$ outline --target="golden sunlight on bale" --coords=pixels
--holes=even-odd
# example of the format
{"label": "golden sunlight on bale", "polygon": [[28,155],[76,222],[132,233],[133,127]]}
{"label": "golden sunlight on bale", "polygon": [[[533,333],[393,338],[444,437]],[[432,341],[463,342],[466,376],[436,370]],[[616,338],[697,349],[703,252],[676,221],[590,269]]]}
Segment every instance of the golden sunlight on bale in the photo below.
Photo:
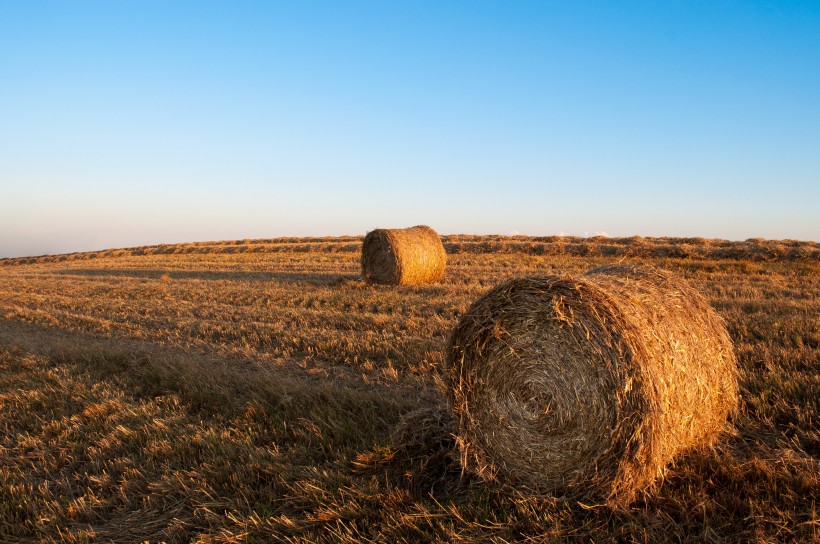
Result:
{"label": "golden sunlight on bale", "polygon": [[661,476],[665,466],[681,451],[713,443],[738,403],[737,366],[731,342],[721,318],[700,295],[683,281],[651,267],[604,266],[579,277],[549,277],[514,279],[497,286],[473,304],[452,333],[447,357],[451,404],[458,422],[458,442],[464,467],[487,480],[499,480],[543,493],[559,493],[585,500],[604,500],[612,504],[626,504]]}
{"label": "golden sunlight on bale", "polygon": [[362,274],[369,282],[394,285],[408,285],[438,282],[444,274],[446,263],[446,254],[439,235],[427,225],[403,229],[376,229],[366,235],[362,248]]}

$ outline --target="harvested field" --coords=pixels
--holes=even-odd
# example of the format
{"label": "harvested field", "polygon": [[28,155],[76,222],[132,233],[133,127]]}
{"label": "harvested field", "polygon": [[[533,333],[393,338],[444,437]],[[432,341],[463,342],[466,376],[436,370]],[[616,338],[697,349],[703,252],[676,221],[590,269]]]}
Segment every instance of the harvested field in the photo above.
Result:
{"label": "harvested field", "polygon": [[[348,542],[621,540],[639,542],[812,542],[820,538],[820,322],[820,250],[818,244],[753,240],[739,243],[692,239],[595,239],[446,236],[447,273],[440,284],[396,287],[370,285],[360,277],[361,238],[249,240],[100,251],[96,253],[0,260],[0,541],[236,541]],[[534,275],[578,274],[614,262],[651,264],[679,275],[705,296],[726,322],[740,364],[740,411],[732,420],[734,430],[712,446],[687,453],[670,466],[656,491],[620,509],[529,494],[515,487],[484,482],[462,472],[440,377],[448,334],[473,302],[505,278]]]}

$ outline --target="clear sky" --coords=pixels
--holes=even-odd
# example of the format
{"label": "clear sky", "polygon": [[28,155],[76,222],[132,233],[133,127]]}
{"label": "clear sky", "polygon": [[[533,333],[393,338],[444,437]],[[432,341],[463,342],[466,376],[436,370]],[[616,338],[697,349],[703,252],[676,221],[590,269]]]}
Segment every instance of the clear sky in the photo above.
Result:
{"label": "clear sky", "polygon": [[754,237],[820,240],[820,2],[774,2],[397,1],[72,1],[0,0],[0,257],[185,241],[303,235],[362,234],[373,228],[428,224],[442,233],[697,236],[742,239]]}

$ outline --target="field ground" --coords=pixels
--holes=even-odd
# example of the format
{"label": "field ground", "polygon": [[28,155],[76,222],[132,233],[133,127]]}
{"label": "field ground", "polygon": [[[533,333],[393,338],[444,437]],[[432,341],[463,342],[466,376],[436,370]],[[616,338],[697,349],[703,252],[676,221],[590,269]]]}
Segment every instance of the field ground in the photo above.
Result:
{"label": "field ground", "polygon": [[[360,238],[280,239],[162,246],[38,258],[0,260],[0,541],[180,541],[398,542],[437,541],[817,542],[820,538],[820,244],[752,240],[739,243],[694,239],[580,239],[447,236],[448,270],[442,285],[397,288],[366,285],[359,277]],[[439,376],[447,334],[474,299],[503,279],[520,275],[576,273],[613,261],[652,263],[682,276],[705,295],[726,321],[742,366],[742,409],[726,436],[713,448],[680,457],[658,488],[623,511],[540,496],[476,480],[459,469]]]}

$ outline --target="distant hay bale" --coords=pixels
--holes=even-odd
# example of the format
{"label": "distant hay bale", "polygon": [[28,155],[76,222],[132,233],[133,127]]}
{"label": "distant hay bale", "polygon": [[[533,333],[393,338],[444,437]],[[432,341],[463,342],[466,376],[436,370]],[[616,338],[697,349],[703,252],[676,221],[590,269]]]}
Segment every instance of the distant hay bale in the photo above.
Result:
{"label": "distant hay bale", "polygon": [[667,463],[684,450],[713,443],[738,403],[737,367],[731,341],[721,319],[702,296],[683,281],[651,267],[604,266],[579,277],[550,277],[515,279],[499,285],[475,302],[453,331],[447,356],[451,406],[458,421],[458,440],[463,467],[488,480],[500,480],[539,492],[563,494],[581,499],[602,500],[614,505],[626,504],[661,475]]}
{"label": "distant hay bale", "polygon": [[427,225],[401,229],[377,229],[366,234],[362,249],[362,273],[367,280],[374,283],[397,285],[408,285],[438,282],[444,274],[446,262],[446,254],[439,235]]}

